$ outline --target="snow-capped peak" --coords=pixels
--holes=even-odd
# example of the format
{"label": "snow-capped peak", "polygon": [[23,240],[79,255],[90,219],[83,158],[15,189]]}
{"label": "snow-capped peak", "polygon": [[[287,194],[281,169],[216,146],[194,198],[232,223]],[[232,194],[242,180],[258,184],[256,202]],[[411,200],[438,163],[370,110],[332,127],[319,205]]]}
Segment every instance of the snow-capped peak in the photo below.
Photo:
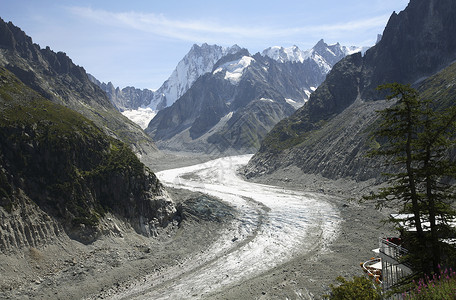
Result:
{"label": "snow-capped peak", "polygon": [[326,44],[322,38],[313,48],[305,51],[300,50],[297,46],[294,46],[287,48],[277,46],[268,48],[262,52],[262,56],[268,57],[282,63],[289,62],[303,62],[307,60],[314,60],[326,73],[330,71],[334,64],[344,57],[358,52],[364,53],[369,47],[358,47],[350,46],[352,47],[342,46],[338,43],[330,45]]}
{"label": "snow-capped peak", "polygon": [[301,50],[296,46],[294,46],[287,48],[277,46],[273,46],[264,50],[262,53],[262,56],[269,57],[277,61],[282,63],[287,62],[302,62],[307,58],[306,56],[306,52],[305,52]]}
{"label": "snow-capped peak", "polygon": [[207,73],[211,72],[216,62],[225,55],[236,53],[242,49],[237,45],[230,47],[223,47],[216,45],[209,45],[205,43],[200,46],[195,43],[190,50],[178,64],[176,68],[171,75],[156,92],[154,100],[147,106],[155,110],[169,106],[173,103],[186,92],[199,77]]}

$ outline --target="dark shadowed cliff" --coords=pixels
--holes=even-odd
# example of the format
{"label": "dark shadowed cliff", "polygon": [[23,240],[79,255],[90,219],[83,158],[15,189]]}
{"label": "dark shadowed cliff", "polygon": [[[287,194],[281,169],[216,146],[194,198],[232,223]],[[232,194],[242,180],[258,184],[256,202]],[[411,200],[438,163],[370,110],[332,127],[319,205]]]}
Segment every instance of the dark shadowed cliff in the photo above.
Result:
{"label": "dark shadowed cliff", "polygon": [[165,226],[174,216],[176,210],[172,201],[154,174],[141,163],[127,144],[108,136],[91,121],[75,111],[49,101],[33,90],[29,88],[7,69],[0,67],[0,212],[2,223],[0,227],[0,252],[27,246],[34,246],[48,242],[64,233],[73,238],[85,243],[92,241],[109,229],[103,227],[101,221],[108,213],[125,220],[139,233],[147,235],[153,234],[155,226]]}

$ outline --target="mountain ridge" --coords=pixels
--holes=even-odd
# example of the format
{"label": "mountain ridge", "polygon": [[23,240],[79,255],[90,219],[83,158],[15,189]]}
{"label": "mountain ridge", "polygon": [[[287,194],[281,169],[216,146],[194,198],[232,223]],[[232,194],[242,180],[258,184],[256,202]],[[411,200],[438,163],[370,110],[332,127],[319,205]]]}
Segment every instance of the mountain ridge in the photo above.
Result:
{"label": "mountain ridge", "polygon": [[[115,88],[112,83],[102,83],[92,76],[88,77],[106,92],[112,103],[125,115],[145,129],[152,118],[156,116],[156,112],[168,106],[167,102],[170,98],[172,103],[185,93],[198,78],[207,73],[214,72],[221,65],[235,60],[235,56],[252,56],[247,49],[243,49],[236,45],[226,48],[216,45],[203,44],[199,46],[195,44],[179,63],[172,74],[159,90],[153,91],[146,89],[140,90],[133,87]],[[338,43],[331,45],[326,44],[322,38],[312,49],[304,51],[295,46],[289,48],[277,47],[271,47],[264,50],[260,55],[269,57],[281,63],[308,63],[308,72],[312,72],[314,78],[306,88],[307,98],[323,80],[327,73],[337,61],[348,54],[358,51],[365,51],[366,47],[350,47],[342,46]],[[166,89],[171,90],[177,97],[167,95],[162,92]],[[189,78],[185,80],[183,74],[190,74]],[[293,103],[296,108],[303,104]],[[300,76],[312,77],[307,74],[300,74]],[[295,57],[286,54],[295,53]]]}
{"label": "mountain ridge", "polygon": [[[339,44],[334,45],[334,51],[328,50],[328,46],[322,39],[304,60],[298,61],[291,59],[284,61],[283,57],[271,55],[271,53],[250,55],[246,49],[222,57],[214,66],[212,72],[201,76],[188,91],[171,106],[159,111],[146,129],[146,133],[152,136],[160,147],[172,150],[212,153],[251,153],[257,150],[263,137],[275,124],[305,103],[312,92],[325,78],[328,67],[334,61],[340,60],[346,53]],[[296,53],[300,51],[297,47],[293,49]],[[320,62],[314,59],[319,56]]]}
{"label": "mountain ridge", "polygon": [[137,125],[121,114],[113,106],[103,91],[89,80],[88,76],[83,67],[75,65],[69,57],[63,52],[54,53],[49,47],[41,49],[39,45],[33,43],[32,38],[11,22],[7,23],[0,19],[0,65],[6,68],[17,76],[23,83],[55,103],[63,105],[77,111],[93,121],[109,135],[120,139],[128,143],[137,154],[152,154],[158,151],[152,140]]}
{"label": "mountain ridge", "polygon": [[[337,63],[328,75],[326,79],[312,95],[306,105],[297,111],[293,115],[277,124],[265,138],[259,150],[245,169],[246,176],[254,177],[273,173],[277,170],[291,165],[298,166],[304,173],[321,174],[332,179],[350,177],[360,180],[380,177],[379,165],[365,157],[368,144],[367,134],[346,135],[346,140],[337,145],[319,142],[315,138],[323,131],[334,128],[335,132],[327,131],[332,140],[338,139],[336,132],[343,129],[335,125],[340,118],[357,118],[356,114],[349,113],[364,105],[364,109],[373,112],[370,108],[378,105],[385,95],[374,90],[378,85],[390,82],[411,83],[418,87],[423,78],[431,76],[456,59],[456,43],[452,37],[456,29],[456,24],[453,17],[456,12],[456,2],[447,0],[439,1],[427,1],[411,0],[406,9],[398,14],[393,13],[389,20],[380,41],[362,56],[358,53],[348,56]],[[365,116],[366,122],[362,125],[364,132],[368,132],[373,121],[371,116]],[[361,145],[354,150],[350,144]],[[312,149],[318,152],[312,153]]]}

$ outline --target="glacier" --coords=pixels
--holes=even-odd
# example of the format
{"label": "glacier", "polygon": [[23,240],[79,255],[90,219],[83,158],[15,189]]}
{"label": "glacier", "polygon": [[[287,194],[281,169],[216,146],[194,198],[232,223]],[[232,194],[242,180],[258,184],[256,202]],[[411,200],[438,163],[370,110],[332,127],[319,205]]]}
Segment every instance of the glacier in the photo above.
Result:
{"label": "glacier", "polygon": [[230,227],[226,229],[217,241],[203,253],[195,254],[194,258],[182,265],[178,271],[174,270],[150,275],[146,280],[133,284],[126,290],[114,296],[113,299],[174,299],[201,298],[209,293],[238,284],[288,261],[298,253],[316,253],[328,251],[328,247],[340,233],[341,218],[338,210],[324,195],[299,192],[271,186],[246,182],[237,175],[237,169],[246,164],[252,155],[242,155],[221,158],[198,165],[158,172],[157,175],[162,183],[168,186],[203,192],[218,198],[235,208],[239,213]]}

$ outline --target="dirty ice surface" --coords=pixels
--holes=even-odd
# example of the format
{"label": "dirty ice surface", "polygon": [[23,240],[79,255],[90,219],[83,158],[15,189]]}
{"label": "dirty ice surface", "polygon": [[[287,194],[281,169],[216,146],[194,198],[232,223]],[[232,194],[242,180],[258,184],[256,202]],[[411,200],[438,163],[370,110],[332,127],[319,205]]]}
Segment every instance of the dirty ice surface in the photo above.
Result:
{"label": "dirty ice surface", "polygon": [[203,253],[198,253],[181,265],[159,274],[151,274],[145,281],[118,295],[117,299],[173,299],[204,298],[208,294],[246,280],[283,263],[295,256],[305,254],[311,251],[325,251],[326,247],[338,234],[340,219],[337,209],[326,200],[327,196],[288,190],[276,187],[246,182],[236,174],[236,170],[247,163],[252,155],[243,155],[222,158],[193,166],[163,171],[157,174],[162,183],[168,186],[202,192],[219,198],[235,207],[239,212],[231,226],[223,233],[218,241]]}

